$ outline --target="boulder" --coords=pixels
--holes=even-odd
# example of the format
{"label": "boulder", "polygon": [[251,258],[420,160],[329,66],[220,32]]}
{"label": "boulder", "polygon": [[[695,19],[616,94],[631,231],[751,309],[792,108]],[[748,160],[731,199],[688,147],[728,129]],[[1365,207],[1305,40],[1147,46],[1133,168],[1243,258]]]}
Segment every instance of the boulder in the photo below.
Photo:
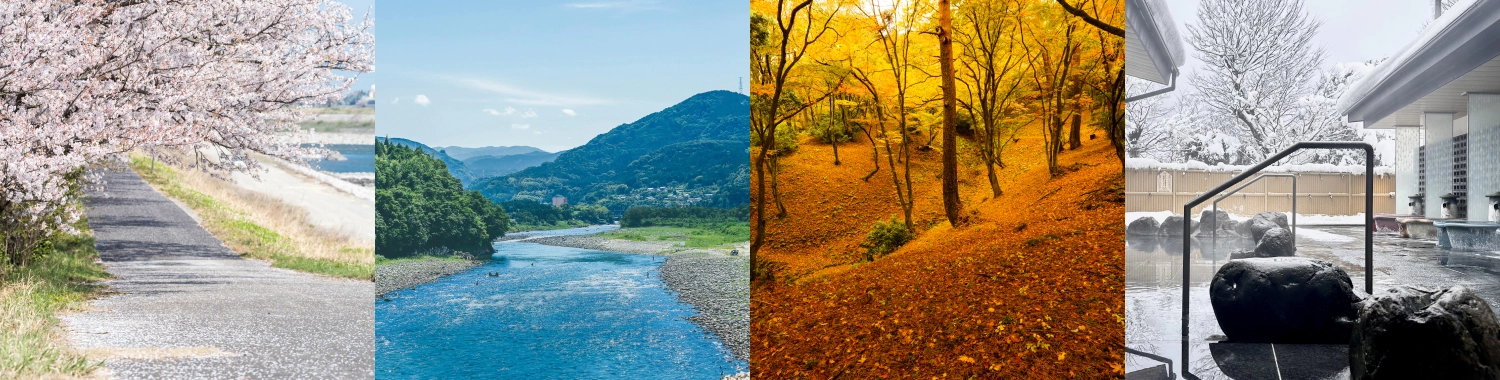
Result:
{"label": "boulder", "polygon": [[1275,212],[1260,212],[1251,218],[1264,218],[1273,222],[1278,226],[1285,229],[1289,229],[1288,218],[1287,213]]}
{"label": "boulder", "polygon": [[1129,223],[1126,230],[1126,236],[1140,236],[1157,235],[1160,231],[1160,224],[1154,217],[1146,216],[1137,219]]}
{"label": "boulder", "polygon": [[[1210,209],[1206,209],[1201,212],[1195,235],[1202,236],[1210,235],[1216,230],[1221,231],[1219,235],[1224,235],[1223,231],[1225,230],[1226,222],[1232,221],[1227,212],[1220,210],[1216,212]],[[1231,227],[1228,231],[1233,231]]]}
{"label": "boulder", "polygon": [[1295,242],[1291,234],[1288,230],[1279,227],[1275,227],[1267,231],[1258,242],[1254,251],[1257,257],[1279,257],[1294,256],[1296,251]]}
{"label": "boulder", "polygon": [[1359,304],[1358,322],[1350,341],[1351,376],[1355,379],[1495,379],[1500,378],[1500,324],[1485,301],[1463,286],[1437,291],[1398,285]]}
{"label": "boulder", "polygon": [[1270,219],[1261,217],[1259,214],[1246,222],[1249,226],[1246,227],[1248,234],[1244,235],[1254,241],[1259,242],[1266,232],[1274,228],[1279,228],[1280,226]]}
{"label": "boulder", "polygon": [[1217,271],[1210,285],[1210,298],[1218,323],[1230,342],[1245,343],[1308,343],[1347,344],[1356,313],[1355,304],[1359,299],[1346,272],[1326,261],[1296,257],[1233,259]]}
{"label": "boulder", "polygon": [[1238,231],[1241,223],[1232,219],[1220,222],[1222,226],[1221,225],[1220,231],[1225,232],[1239,234]]}
{"label": "boulder", "polygon": [[1197,225],[1190,220],[1186,220],[1183,216],[1173,215],[1168,217],[1160,224],[1160,235],[1171,236],[1183,236],[1183,223],[1192,223],[1189,228],[1190,232],[1193,226]]}

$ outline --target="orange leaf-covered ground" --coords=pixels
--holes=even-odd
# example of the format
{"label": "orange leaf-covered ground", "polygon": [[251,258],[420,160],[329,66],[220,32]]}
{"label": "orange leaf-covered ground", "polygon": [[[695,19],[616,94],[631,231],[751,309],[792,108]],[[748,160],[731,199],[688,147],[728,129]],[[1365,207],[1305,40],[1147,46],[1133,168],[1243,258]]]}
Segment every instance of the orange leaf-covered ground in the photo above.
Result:
{"label": "orange leaf-covered ground", "polygon": [[[1123,377],[1123,197],[1122,168],[1104,138],[1085,141],[1082,149],[1062,153],[1060,163],[1078,170],[1049,180],[1039,136],[1024,136],[1006,152],[1007,167],[1000,176],[1004,195],[993,199],[981,165],[965,161],[960,168],[960,184],[970,223],[958,229],[950,228],[941,210],[938,151],[912,152],[918,238],[887,257],[860,264],[861,243],[875,221],[901,214],[883,156],[880,171],[867,182],[859,180],[872,169],[870,145],[862,140],[839,145],[842,165],[834,166],[830,145],[804,140],[799,151],[781,159],[780,187],[788,215],[777,219],[769,211],[765,245],[757,255],[778,264],[774,279],[752,283],[751,369],[754,377],[779,379],[882,378],[1082,378]],[[961,148],[960,159],[973,161],[975,155]]]}

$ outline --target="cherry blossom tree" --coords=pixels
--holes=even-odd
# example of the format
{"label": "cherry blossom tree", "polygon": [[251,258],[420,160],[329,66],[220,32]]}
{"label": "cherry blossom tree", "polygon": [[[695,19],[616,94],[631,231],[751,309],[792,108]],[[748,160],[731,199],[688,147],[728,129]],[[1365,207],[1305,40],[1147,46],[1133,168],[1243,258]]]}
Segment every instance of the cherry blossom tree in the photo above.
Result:
{"label": "cherry blossom tree", "polygon": [[35,245],[56,231],[69,232],[80,216],[75,206],[88,167],[122,159],[126,153],[140,149],[157,159],[215,173],[258,170],[251,152],[298,161],[308,150],[296,147],[294,123],[303,117],[297,106],[335,100],[355,79],[352,75],[373,70],[372,18],[356,21],[347,7],[331,0],[43,0],[0,2],[0,235],[4,238],[0,266],[24,263]]}

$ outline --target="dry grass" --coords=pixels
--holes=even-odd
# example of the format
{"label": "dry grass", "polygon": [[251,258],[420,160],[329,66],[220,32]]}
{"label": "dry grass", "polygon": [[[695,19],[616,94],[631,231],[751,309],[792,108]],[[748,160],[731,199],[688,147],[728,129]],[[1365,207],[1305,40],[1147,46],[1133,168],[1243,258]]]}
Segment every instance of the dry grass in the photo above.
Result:
{"label": "dry grass", "polygon": [[[356,266],[355,274],[343,270],[332,272],[315,269],[317,263],[285,266],[289,268],[357,278],[372,278],[374,260],[374,247],[372,242],[362,242],[339,232],[311,224],[306,211],[269,196],[242,188],[233,183],[196,170],[179,170],[158,162],[152,163],[148,158],[138,155],[132,158],[132,167],[157,190],[187,204],[204,219],[203,225],[237,252],[255,257],[283,255],[295,259],[307,259]],[[256,255],[254,244],[267,243],[255,240],[282,240],[289,246],[267,255]],[[200,194],[208,199],[196,199],[193,193]],[[275,257],[256,257],[278,261]],[[270,232],[280,238],[269,236],[264,232]]]}

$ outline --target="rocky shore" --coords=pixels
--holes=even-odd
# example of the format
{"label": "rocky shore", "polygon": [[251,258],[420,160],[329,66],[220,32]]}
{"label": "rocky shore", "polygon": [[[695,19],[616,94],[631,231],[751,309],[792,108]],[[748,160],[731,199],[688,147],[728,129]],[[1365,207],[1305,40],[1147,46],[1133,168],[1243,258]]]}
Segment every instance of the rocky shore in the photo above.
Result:
{"label": "rocky shore", "polygon": [[613,239],[592,235],[574,235],[570,236],[554,236],[530,239],[525,240],[529,242],[548,245],[596,250],[643,254],[665,254],[673,248],[678,247],[676,244],[668,242],[648,242]]}
{"label": "rocky shore", "polygon": [[387,293],[398,290],[433,281],[441,277],[453,274],[483,264],[478,260],[422,260],[418,261],[406,261],[377,265],[375,273],[376,291],[376,299],[384,298]]}
{"label": "rocky shore", "polygon": [[576,235],[572,236],[558,236],[530,239],[526,241],[542,244],[577,248],[646,254],[666,255],[668,259],[660,266],[660,277],[667,286],[678,293],[681,300],[693,306],[699,312],[689,319],[719,339],[737,359],[749,361],[749,265],[747,255],[731,256],[724,250],[684,249],[672,242],[641,242],[606,238],[594,235]]}
{"label": "rocky shore", "polygon": [[667,286],[677,292],[683,301],[694,306],[698,313],[688,319],[715,335],[740,360],[749,360],[749,260],[743,256],[723,256],[704,254],[685,253],[669,256],[660,268],[660,277]]}

